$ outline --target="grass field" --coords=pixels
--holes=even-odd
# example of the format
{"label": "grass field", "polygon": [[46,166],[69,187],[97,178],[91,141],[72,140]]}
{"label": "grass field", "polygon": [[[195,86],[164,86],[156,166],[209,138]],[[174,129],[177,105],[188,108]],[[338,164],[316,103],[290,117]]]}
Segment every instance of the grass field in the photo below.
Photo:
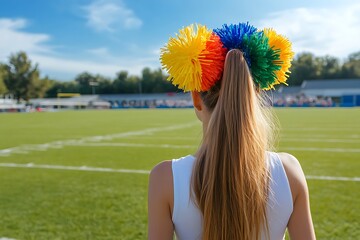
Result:
{"label": "grass field", "polygon": [[[147,230],[147,192],[148,176],[147,172],[121,172],[121,169],[149,170],[160,161],[194,153],[201,138],[201,127],[190,108],[186,110],[140,110],[80,111],[16,114],[0,114],[0,238],[23,239],[145,239]],[[310,193],[313,218],[318,239],[359,239],[360,233],[360,109],[276,109],[282,128],[278,150],[290,152],[298,158],[307,176]]]}

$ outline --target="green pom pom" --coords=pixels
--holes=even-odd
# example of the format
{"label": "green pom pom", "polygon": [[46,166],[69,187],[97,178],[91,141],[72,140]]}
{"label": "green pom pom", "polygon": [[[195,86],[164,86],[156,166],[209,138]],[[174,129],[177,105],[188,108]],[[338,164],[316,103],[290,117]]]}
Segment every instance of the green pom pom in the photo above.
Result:
{"label": "green pom pom", "polygon": [[268,38],[261,32],[257,33],[250,36],[244,36],[244,42],[246,53],[250,58],[251,64],[250,68],[253,79],[260,87],[262,89],[267,89],[275,83],[276,79],[276,71],[281,69],[281,65],[275,64],[280,62],[280,50],[275,50],[270,47],[268,43]]}

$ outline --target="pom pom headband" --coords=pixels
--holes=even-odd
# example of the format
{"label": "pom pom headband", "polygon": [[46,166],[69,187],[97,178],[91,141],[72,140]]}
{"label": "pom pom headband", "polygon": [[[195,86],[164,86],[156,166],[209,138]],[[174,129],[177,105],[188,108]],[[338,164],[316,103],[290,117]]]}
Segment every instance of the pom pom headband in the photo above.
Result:
{"label": "pom pom headband", "polygon": [[191,25],[180,30],[175,38],[170,38],[169,42],[161,50],[160,60],[164,69],[169,73],[168,80],[181,89],[185,91],[208,91],[216,82],[220,80],[223,72],[226,53],[232,49],[238,49],[242,51],[256,85],[265,90],[272,89],[276,85],[281,83],[285,84],[288,76],[291,65],[291,61],[294,55],[291,48],[291,42],[283,36],[278,34],[273,29],[266,29],[259,31],[248,23],[240,23],[235,25],[228,25],[224,24],[222,28],[211,31],[204,26],[200,25]]}

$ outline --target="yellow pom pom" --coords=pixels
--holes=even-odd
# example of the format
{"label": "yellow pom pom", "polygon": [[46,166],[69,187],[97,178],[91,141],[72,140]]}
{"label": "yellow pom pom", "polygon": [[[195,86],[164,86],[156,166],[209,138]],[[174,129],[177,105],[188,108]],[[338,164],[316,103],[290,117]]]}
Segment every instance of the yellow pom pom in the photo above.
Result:
{"label": "yellow pom pom", "polygon": [[202,79],[201,59],[199,57],[201,53],[206,47],[206,41],[211,37],[211,31],[204,26],[200,25],[191,25],[180,30],[178,35],[177,33],[175,38],[170,37],[169,41],[165,47],[161,49],[161,53],[160,60],[164,69],[169,73],[168,81],[172,81],[172,83],[185,91],[201,91],[202,89],[201,83]]}
{"label": "yellow pom pom", "polygon": [[268,43],[271,48],[275,50],[280,50],[280,57],[279,61],[274,64],[281,65],[281,69],[275,72],[276,76],[276,82],[271,86],[268,88],[273,88],[274,85],[282,83],[286,85],[286,81],[288,77],[290,72],[289,70],[291,66],[291,62],[295,53],[292,50],[291,42],[285,37],[281,35],[276,33],[273,29],[264,29],[264,33],[268,38],[269,39]]}

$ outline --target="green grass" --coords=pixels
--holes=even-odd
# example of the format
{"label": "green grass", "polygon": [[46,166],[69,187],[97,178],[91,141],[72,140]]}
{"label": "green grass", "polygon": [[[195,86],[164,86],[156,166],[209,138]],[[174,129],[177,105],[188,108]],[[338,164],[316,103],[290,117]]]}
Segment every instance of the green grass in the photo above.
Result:
{"label": "green grass", "polygon": [[[71,166],[85,166],[124,169],[136,169],[149,170],[160,161],[174,158],[193,153],[201,140],[201,127],[192,110],[141,110],[85,111],[19,114],[0,114],[0,150],[17,147],[16,151],[8,156],[0,156],[0,163],[26,163]],[[0,167],[0,237],[21,239],[145,239],[147,228],[147,194],[148,174],[91,172],[42,169],[29,169]],[[278,151],[289,151],[299,159],[306,175],[325,176],[360,177],[360,152],[328,152],[321,149],[360,149],[360,109],[276,109],[282,127]],[[358,218],[360,214],[360,182],[312,180],[308,180],[313,218],[318,239],[356,239],[360,234],[360,226]],[[115,137],[92,143],[112,144],[123,143],[160,145],[164,144],[177,145],[190,145],[189,148],[166,148],[139,146],[79,146],[75,144],[68,144],[58,148],[47,148],[35,150],[33,145],[97,136],[140,131],[146,129],[156,129],[148,134],[139,133],[124,137]],[[186,128],[164,131],[158,128],[183,125],[192,124]],[[294,149],[290,151],[288,148],[315,148],[314,151]]]}

